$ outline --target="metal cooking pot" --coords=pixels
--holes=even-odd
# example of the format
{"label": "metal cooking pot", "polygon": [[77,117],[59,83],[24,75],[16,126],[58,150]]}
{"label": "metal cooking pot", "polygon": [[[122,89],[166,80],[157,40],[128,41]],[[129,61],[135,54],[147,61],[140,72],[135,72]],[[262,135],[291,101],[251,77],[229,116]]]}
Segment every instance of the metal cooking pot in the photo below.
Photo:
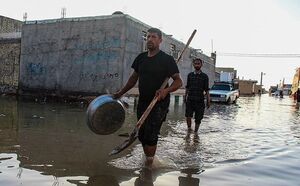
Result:
{"label": "metal cooking pot", "polygon": [[94,133],[102,135],[106,135],[111,134],[115,132],[119,129],[120,129],[124,122],[125,118],[125,111],[123,103],[120,101],[112,98],[112,95],[103,95],[94,99],[89,105],[87,111],[87,124],[88,126]]}

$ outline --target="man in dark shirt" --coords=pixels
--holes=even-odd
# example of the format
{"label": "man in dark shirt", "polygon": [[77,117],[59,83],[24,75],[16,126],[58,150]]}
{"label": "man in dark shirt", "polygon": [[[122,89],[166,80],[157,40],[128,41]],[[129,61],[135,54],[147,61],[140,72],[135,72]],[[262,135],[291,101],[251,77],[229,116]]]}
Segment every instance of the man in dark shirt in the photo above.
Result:
{"label": "man in dark shirt", "polygon": [[192,131],[191,127],[193,114],[195,113],[195,133],[197,133],[202,119],[203,119],[204,111],[205,110],[204,95],[206,95],[207,104],[206,105],[208,109],[210,105],[209,86],[209,79],[207,75],[201,71],[201,68],[203,64],[203,61],[199,58],[197,58],[193,60],[193,66],[195,70],[195,71],[188,74],[187,81],[185,98],[186,104],[186,111],[185,113],[188,130],[188,131]]}
{"label": "man in dark shirt", "polygon": [[[155,96],[158,96],[158,101],[139,130],[138,137],[142,144],[146,159],[145,165],[151,167],[156,150],[159,132],[162,124],[166,117],[170,100],[170,93],[176,90],[182,86],[182,80],[179,74],[179,70],[173,57],[161,51],[159,47],[162,40],[162,34],[160,30],[156,28],[149,28],[147,36],[147,45],[148,51],[142,53],[137,56],[132,65],[133,71],[126,84],[121,90],[114,94],[115,99],[120,97],[134,86],[138,80],[139,98],[137,109],[137,118],[139,119],[145,111]],[[171,77],[173,81],[171,85],[161,89],[160,88],[165,79]]]}

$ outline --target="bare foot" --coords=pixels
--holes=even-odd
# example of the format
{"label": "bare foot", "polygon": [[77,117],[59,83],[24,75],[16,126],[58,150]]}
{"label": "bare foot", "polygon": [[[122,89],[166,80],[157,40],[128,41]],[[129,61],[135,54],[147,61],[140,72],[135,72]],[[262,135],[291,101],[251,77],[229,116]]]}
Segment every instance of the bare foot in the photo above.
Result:
{"label": "bare foot", "polygon": [[146,157],[145,164],[144,162],[144,167],[150,169],[152,168],[152,164],[153,164],[154,157]]}
{"label": "bare foot", "polygon": [[189,133],[193,132],[193,129],[189,127],[187,131]]}

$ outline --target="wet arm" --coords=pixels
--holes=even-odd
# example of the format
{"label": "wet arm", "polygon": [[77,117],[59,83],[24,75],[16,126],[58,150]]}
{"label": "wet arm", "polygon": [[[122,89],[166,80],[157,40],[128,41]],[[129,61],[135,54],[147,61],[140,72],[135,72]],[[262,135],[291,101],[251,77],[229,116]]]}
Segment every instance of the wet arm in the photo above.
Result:
{"label": "wet arm", "polygon": [[175,91],[181,87],[182,85],[182,80],[179,74],[180,73],[177,73],[172,76],[173,81],[171,85],[168,87],[164,89],[160,89],[156,92],[156,96],[158,96],[158,101],[162,100],[163,99],[167,96],[167,94]]}
{"label": "wet arm", "polygon": [[207,100],[206,105],[208,109],[210,106],[210,96],[209,91],[206,91],[206,102]]}
{"label": "wet arm", "polygon": [[166,88],[168,92],[169,93],[173,92],[180,88],[183,84],[183,82],[181,78],[179,73],[177,73],[172,76],[173,81],[171,85],[167,88]]}

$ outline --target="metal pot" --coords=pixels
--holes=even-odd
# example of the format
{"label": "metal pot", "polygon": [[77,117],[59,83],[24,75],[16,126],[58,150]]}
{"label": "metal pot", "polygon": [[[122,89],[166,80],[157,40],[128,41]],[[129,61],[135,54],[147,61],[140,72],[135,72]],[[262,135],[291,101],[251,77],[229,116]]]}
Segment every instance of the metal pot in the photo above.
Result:
{"label": "metal pot", "polygon": [[94,133],[102,135],[106,135],[111,134],[115,132],[122,127],[123,124],[125,119],[125,111],[123,103],[119,100],[113,99],[111,95],[103,95],[94,99],[89,105],[87,111],[87,124],[88,126]]}

